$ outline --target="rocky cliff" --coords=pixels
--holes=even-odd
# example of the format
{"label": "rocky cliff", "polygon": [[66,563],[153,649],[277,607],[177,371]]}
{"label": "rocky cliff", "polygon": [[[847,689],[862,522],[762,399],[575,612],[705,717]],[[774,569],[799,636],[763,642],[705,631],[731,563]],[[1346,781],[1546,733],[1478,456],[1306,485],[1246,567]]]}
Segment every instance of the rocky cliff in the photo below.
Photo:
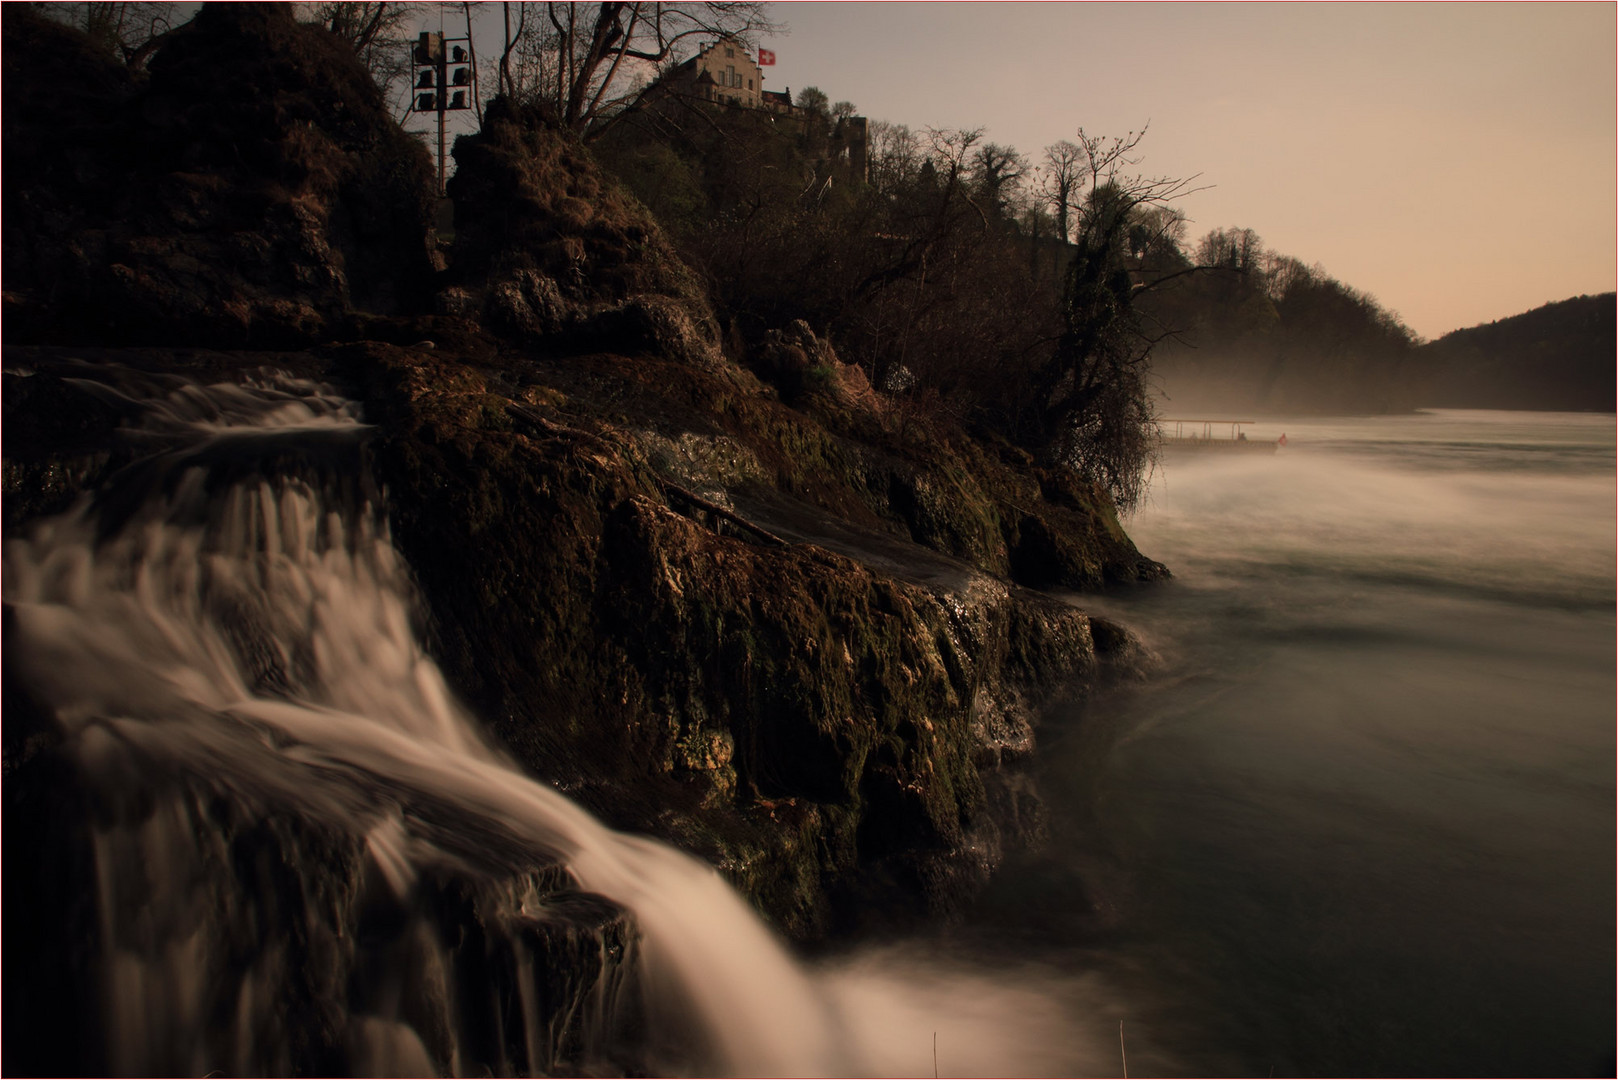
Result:
{"label": "rocky cliff", "polygon": [[393,124],[366,72],[334,36],[311,33],[273,5],[209,6],[171,35],[139,79],[77,32],[18,10],[4,15],[4,252],[6,340],[273,347],[318,340],[339,332],[355,310],[395,314],[420,308],[429,296],[431,188],[422,185],[428,161],[423,147]]}
{"label": "rocky cliff", "polygon": [[[1042,702],[1139,662],[1129,634],[1030,588],[1093,589],[1165,574],[1130,544],[1105,496],[1007,446],[974,440],[947,419],[887,402],[802,323],[780,328],[755,350],[723,344],[698,279],[675,258],[652,218],[595,167],[587,150],[533,115],[495,103],[480,134],[457,143],[456,237],[446,271],[432,271],[427,159],[394,127],[354,58],[276,5],[210,5],[134,79],[69,32],[9,7],[5,14],[5,529],[16,537],[150,451],[117,400],[90,385],[115,366],[162,378],[226,383],[268,366],[327,381],[360,403],[374,431],[363,458],[420,591],[419,623],[451,684],[522,764],[619,828],[651,833],[710,860],[785,934],[807,940],[869,920],[953,910],[991,874],[1005,847],[1038,836],[1038,801],[1018,777]],[[47,814],[26,792],[61,771],[48,715],[5,728],[9,807]],[[41,53],[65,58],[68,94],[42,85]]]}

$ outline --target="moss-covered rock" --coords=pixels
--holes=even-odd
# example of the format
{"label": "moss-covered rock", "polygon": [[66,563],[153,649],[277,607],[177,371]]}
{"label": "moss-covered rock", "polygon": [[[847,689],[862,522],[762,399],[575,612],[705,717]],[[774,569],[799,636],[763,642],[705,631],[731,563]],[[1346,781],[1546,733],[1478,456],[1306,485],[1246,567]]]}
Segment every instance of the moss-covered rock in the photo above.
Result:
{"label": "moss-covered rock", "polygon": [[[450,282],[427,314],[423,157],[387,120],[361,71],[330,37],[267,5],[212,5],[153,58],[150,81],[132,79],[85,52],[67,56],[92,100],[68,93],[78,134],[106,134],[106,146],[84,151],[55,143],[48,122],[12,124],[14,82],[48,121],[53,104],[15,68],[19,49],[47,47],[69,32],[6,12],[7,138],[47,180],[7,179],[6,256],[9,341],[47,339],[59,347],[8,347],[5,404],[6,529],[13,532],[103,480],[136,451],[117,431],[130,418],[70,378],[110,364],[215,382],[270,363],[343,384],[375,427],[366,465],[385,489],[393,533],[420,585],[422,627],[448,678],[517,759],[617,826],[651,833],[711,859],[784,931],[809,939],[873,910],[949,911],[993,870],[1003,846],[1037,829],[1037,811],[1008,774],[1034,747],[1034,719],[1046,696],[1097,678],[1105,654],[1128,652],[1128,635],[1022,586],[1094,587],[1163,573],[1131,545],[1105,495],[932,411],[887,400],[804,324],[782,327],[759,356],[727,357],[697,278],[676,259],[647,212],[596,169],[586,149],[535,114],[497,102],[480,134],[457,142],[457,234]],[[349,342],[282,354],[58,346],[81,341],[306,342],[316,334]]]}
{"label": "moss-covered rock", "polygon": [[[817,543],[793,542],[682,485],[701,473],[695,457],[677,479],[663,466],[704,414],[680,412],[679,395],[647,397],[637,418],[590,396],[627,369],[616,357],[572,358],[567,389],[539,384],[537,368],[495,379],[426,352],[369,344],[332,350],[333,371],[355,385],[381,432],[372,449],[388,494],[397,541],[415,570],[426,601],[435,650],[452,679],[522,761],[620,827],[652,832],[712,859],[785,931],[811,938],[871,907],[948,910],[982,882],[999,857],[985,842],[986,776],[1023,758],[1033,746],[1032,721],[1046,694],[1097,674],[1099,660],[1087,615],[882,532],[881,518],[866,510],[865,544],[885,543],[886,571]],[[734,448],[707,477],[723,499],[730,475],[758,484],[772,428],[750,429],[739,396],[722,435],[708,434],[704,445]],[[758,396],[764,413],[792,431],[791,410]],[[732,382],[685,370],[723,401]]]}

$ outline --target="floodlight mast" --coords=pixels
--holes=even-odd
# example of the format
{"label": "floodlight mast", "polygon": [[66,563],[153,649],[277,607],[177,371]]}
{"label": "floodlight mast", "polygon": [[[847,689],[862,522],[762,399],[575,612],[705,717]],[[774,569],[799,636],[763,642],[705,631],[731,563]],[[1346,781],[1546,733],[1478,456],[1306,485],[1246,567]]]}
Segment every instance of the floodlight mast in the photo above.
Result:
{"label": "floodlight mast", "polygon": [[446,195],[446,138],[447,112],[472,108],[467,94],[476,95],[476,71],[470,60],[471,36],[446,39],[442,34],[423,31],[413,51],[417,75],[413,90],[412,111],[420,113],[437,112],[437,150],[438,196]]}

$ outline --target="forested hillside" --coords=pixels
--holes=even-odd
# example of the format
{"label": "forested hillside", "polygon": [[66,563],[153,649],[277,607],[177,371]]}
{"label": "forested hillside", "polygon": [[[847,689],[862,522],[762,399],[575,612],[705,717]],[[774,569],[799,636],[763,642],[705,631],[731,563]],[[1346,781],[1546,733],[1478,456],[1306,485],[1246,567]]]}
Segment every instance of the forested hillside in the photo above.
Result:
{"label": "forested hillside", "polygon": [[627,119],[592,143],[593,152],[651,208],[685,259],[707,280],[731,350],[791,399],[828,375],[799,356],[770,347],[768,329],[801,319],[866,372],[877,390],[912,409],[953,414],[974,428],[1102,484],[1125,507],[1133,501],[1150,451],[1149,336],[1134,300],[1166,263],[1156,255],[1178,220],[1168,207],[1185,182],[1137,173],[1139,133],[1111,139],[1085,135],[1047,150],[1065,158],[1061,193],[1040,190],[1032,164],[1014,149],[986,141],[981,130],[912,130],[897,124],[866,124],[847,102],[826,108],[819,93],[803,91],[798,100],[812,103],[785,115],[750,109],[649,110]]}
{"label": "forested hillside", "polygon": [[1615,396],[1615,293],[1604,293],[1551,303],[1522,314],[1447,334],[1421,349],[1422,359],[1433,371],[1430,387],[1423,396],[1422,404],[1441,407],[1591,411],[1613,411]]}
{"label": "forested hillside", "polygon": [[[930,402],[1019,441],[1039,442],[1051,393],[1065,375],[1050,363],[1076,303],[1088,313],[1119,309],[1132,335],[1101,366],[1114,393],[1088,403],[1084,424],[1111,424],[1113,436],[1100,441],[1118,451],[1123,430],[1146,414],[1206,410],[1338,412],[1385,412],[1414,408],[1422,375],[1416,335],[1371,297],[1292,257],[1269,251],[1251,229],[1216,229],[1193,241],[1179,200],[1197,181],[1140,174],[1141,138],[1063,141],[1032,159],[973,130],[921,130],[879,121],[869,124],[868,177],[851,167],[852,104],[826,109],[825,95],[812,89],[799,97],[817,106],[801,124],[755,110],[729,109],[696,120],[664,111],[628,118],[592,146],[656,214],[685,256],[711,279],[719,308],[743,348],[765,326],[800,317],[824,333],[882,389],[917,402]],[[1105,304],[1073,295],[1073,260],[1108,253],[1090,282],[1113,281]]]}
{"label": "forested hillside", "polygon": [[1151,310],[1166,337],[1155,351],[1154,370],[1165,413],[1230,412],[1380,413],[1413,408],[1421,378],[1417,336],[1374,298],[1331,277],[1324,269],[1267,249],[1251,229],[1226,229],[1209,232],[1189,254],[1189,263],[1202,269],[1177,280],[1153,299]]}

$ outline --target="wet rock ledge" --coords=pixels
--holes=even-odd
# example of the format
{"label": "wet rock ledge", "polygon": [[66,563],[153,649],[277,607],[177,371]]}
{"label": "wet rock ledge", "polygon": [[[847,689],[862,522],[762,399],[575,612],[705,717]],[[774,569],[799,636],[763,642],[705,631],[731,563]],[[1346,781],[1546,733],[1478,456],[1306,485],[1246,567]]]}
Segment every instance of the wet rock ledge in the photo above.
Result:
{"label": "wet rock ledge", "polygon": [[[367,458],[421,592],[421,626],[451,683],[520,762],[618,827],[648,832],[708,858],[786,934],[807,941],[876,917],[951,912],[989,876],[1006,846],[1038,834],[1038,802],[1016,777],[1042,704],[1134,662],[1130,635],[1030,588],[1094,589],[1166,573],[1134,549],[1104,494],[1039,466],[1018,448],[972,439],[945,417],[895,407],[802,324],[777,328],[762,341],[725,343],[696,276],[675,257],[653,220],[544,118],[495,102],[480,134],[457,142],[456,243],[444,249],[431,234],[428,160],[395,128],[359,67],[277,5],[210,5],[134,78],[68,31],[9,6],[5,17],[5,259],[4,514],[8,536],[69,504],[137,454],[116,411],[73,379],[109,364],[218,382],[267,365],[326,380],[359,399],[376,431]],[[7,784],[47,753],[6,727]],[[781,384],[808,359],[833,375],[783,397]]]}

